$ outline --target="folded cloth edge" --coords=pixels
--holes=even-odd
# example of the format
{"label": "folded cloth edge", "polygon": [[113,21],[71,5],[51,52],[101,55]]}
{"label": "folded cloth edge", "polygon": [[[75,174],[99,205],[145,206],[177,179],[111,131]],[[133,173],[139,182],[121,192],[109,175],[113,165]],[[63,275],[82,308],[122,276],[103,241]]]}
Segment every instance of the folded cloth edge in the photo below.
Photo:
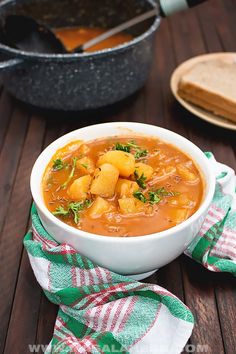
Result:
{"label": "folded cloth edge", "polygon": [[[102,282],[102,278],[92,282],[88,278],[84,285],[79,283],[80,275],[87,270],[79,268],[85,259],[91,275],[95,274],[94,268],[102,272],[104,270],[80,255],[68,245],[58,244],[48,234],[43,228],[39,219],[34,205],[32,211],[33,228],[25,237],[24,244],[28,253],[31,265],[38,281],[49,300],[61,306],[59,312],[63,313],[65,326],[60,330],[54,328],[54,335],[51,345],[58,347],[58,343],[64,343],[66,339],[63,333],[68,332],[67,323],[72,318],[77,318],[79,324],[89,324],[83,319],[90,314],[90,321],[96,309],[101,309],[124,299],[130,299],[136,296],[135,305],[130,313],[129,321],[127,321],[123,332],[116,333],[110,332],[115,336],[112,340],[120,342],[122,348],[129,348],[127,353],[152,353],[159,346],[164,350],[158,353],[169,353],[178,354],[183,348],[191,334],[193,327],[193,316],[187,307],[177,298],[166,290],[156,285],[140,283],[128,278],[106,270],[110,274],[109,283]],[[93,331],[86,339],[90,338],[91,342],[96,342],[96,327],[88,327],[87,331]],[[77,338],[71,332],[70,337],[74,338],[73,343],[80,347],[85,338]],[[71,270],[77,267],[77,285],[72,283]],[[90,298],[96,293],[96,298],[85,308],[86,299]],[[98,303],[97,300],[101,294],[107,297],[106,301]],[[160,313],[155,321],[153,316],[157,309]],[[57,274],[59,272],[59,279],[55,279]],[[54,353],[54,347],[50,352]],[[115,286],[116,290],[110,289]],[[140,312],[142,318],[138,317]],[[157,318],[162,318],[161,322]],[[165,331],[160,330],[165,327]],[[162,333],[161,337],[157,333]],[[96,353],[95,348],[92,352]],[[84,296],[80,297],[82,292]],[[135,338],[127,338],[132,336]],[[60,338],[59,342],[56,338]]]}
{"label": "folded cloth edge", "polygon": [[236,179],[234,170],[228,166],[220,163],[215,160],[214,155],[210,152],[205,153],[208,158],[216,177],[216,191],[211,206],[198,234],[190,244],[185,252],[185,254],[199,263],[209,270],[216,272],[228,272],[236,276]]}

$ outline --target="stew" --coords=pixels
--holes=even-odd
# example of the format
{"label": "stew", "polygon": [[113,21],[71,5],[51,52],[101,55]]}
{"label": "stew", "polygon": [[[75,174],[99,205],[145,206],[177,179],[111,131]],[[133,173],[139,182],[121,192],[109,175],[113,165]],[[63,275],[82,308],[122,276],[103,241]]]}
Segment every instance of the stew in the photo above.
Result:
{"label": "stew", "polygon": [[[54,32],[61,41],[67,50],[68,51],[73,51],[77,47],[83,44],[107,31],[108,30],[100,28],[78,27],[73,27],[69,28],[60,28],[54,29]],[[93,46],[86,50],[88,52],[92,52],[109,48],[112,48],[130,41],[134,38],[131,35],[123,32],[115,35]]]}
{"label": "stew", "polygon": [[109,137],[84,143],[80,141],[72,142],[56,152],[46,169],[42,184],[44,198],[46,206],[54,215],[67,224],[91,233],[109,236],[139,236],[159,232],[170,228],[182,222],[191,216],[198,208],[202,200],[204,187],[203,179],[194,161],[176,147],[151,137],[139,136],[133,137],[125,136]]}

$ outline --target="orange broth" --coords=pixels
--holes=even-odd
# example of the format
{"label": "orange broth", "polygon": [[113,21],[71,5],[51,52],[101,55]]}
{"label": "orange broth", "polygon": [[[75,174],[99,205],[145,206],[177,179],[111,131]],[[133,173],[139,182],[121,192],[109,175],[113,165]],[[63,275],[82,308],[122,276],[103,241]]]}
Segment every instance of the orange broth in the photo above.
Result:
{"label": "orange broth", "polygon": [[[84,143],[79,141],[71,143],[56,152],[46,169],[42,183],[44,199],[46,205],[50,212],[54,212],[59,219],[71,226],[91,233],[108,236],[138,236],[150,234],[166,230],[182,222],[188,218],[198,209],[203,197],[204,183],[200,172],[191,158],[175,147],[155,138],[138,136],[116,136]],[[129,177],[119,176],[113,195],[106,196],[105,192],[98,193],[92,185],[103,169],[104,161],[111,151],[113,156],[115,151],[120,151],[119,155],[126,158],[135,163],[134,171]],[[83,176],[87,176],[83,180],[89,180],[85,195],[77,199],[71,196],[72,184]],[[70,203],[82,206],[81,210],[75,213],[67,208]],[[115,159],[113,158],[106,166],[116,173],[117,169]],[[109,174],[109,182],[101,188],[111,187],[113,175]],[[55,212],[59,210],[64,211],[64,215]],[[130,151],[115,150],[116,148],[123,149]],[[131,190],[127,187],[126,183],[130,184]],[[119,182],[123,188],[118,187]],[[78,190],[74,190],[80,193],[82,189]],[[145,178],[145,173],[150,176]],[[93,194],[92,190],[98,194]]]}
{"label": "orange broth", "polygon": [[[68,51],[73,51],[77,47],[102,34],[108,30],[100,28],[78,27],[71,27],[69,28],[60,28],[54,29],[54,32],[64,45]],[[86,50],[88,52],[92,52],[109,48],[112,48],[130,41],[133,39],[133,36],[123,32],[115,35],[93,46]]]}

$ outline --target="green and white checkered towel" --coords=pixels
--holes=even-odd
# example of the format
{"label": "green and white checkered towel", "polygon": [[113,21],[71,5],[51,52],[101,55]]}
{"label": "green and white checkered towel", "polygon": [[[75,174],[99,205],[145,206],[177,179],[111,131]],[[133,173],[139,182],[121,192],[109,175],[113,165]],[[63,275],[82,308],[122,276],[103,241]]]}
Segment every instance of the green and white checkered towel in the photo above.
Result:
{"label": "green and white checkered towel", "polygon": [[[59,310],[52,340],[48,346],[47,353],[92,353],[177,354],[181,352],[191,334],[193,326],[193,316],[187,307],[178,299],[166,290],[156,285],[140,283],[124,276],[119,275],[100,267],[81,255],[67,244],[58,244],[45,230],[40,222],[36,209],[32,206],[32,229],[25,237],[24,241],[34,273],[49,300],[59,305]],[[215,271],[228,271],[236,275],[236,213],[235,178],[234,171],[225,165],[217,164],[212,154],[207,153],[218,178],[218,182],[214,199],[206,219],[199,234],[189,247],[186,253],[209,269]]]}
{"label": "green and white checkered towel", "polygon": [[148,284],[143,284],[100,267],[81,255],[67,244],[59,244],[46,232],[41,223],[34,205],[32,211],[32,230],[25,236],[24,243],[27,250],[32,268],[39,283],[50,301],[60,306],[54,330],[53,338],[46,353],[117,353],[154,354],[158,348],[158,353],[175,354],[180,353],[191,334],[193,326],[193,316],[187,307],[178,299],[166,290],[156,285]]}
{"label": "green and white checkered towel", "polygon": [[217,179],[216,189],[213,201],[199,233],[184,253],[194,259],[208,269],[217,272],[229,272],[236,276],[236,178],[234,170],[227,166],[216,161],[212,153],[208,152],[206,154],[211,163]]}

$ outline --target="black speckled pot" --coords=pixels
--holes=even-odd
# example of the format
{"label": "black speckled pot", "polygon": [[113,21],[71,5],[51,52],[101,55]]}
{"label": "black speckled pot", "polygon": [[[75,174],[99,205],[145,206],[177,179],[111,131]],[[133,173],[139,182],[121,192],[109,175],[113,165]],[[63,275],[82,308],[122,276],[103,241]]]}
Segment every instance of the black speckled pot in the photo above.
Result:
{"label": "black speckled pot", "polygon": [[[1,78],[7,90],[14,96],[23,101],[39,107],[63,110],[79,110],[96,108],[116,102],[130,95],[143,86],[148,75],[153,51],[153,36],[160,23],[161,18],[157,17],[140,24],[128,32],[136,37],[128,43],[115,48],[92,53],[57,55],[42,55],[20,51],[0,44],[0,52],[3,60],[0,64]],[[52,27],[74,26],[78,25],[110,28],[124,21],[153,8],[157,4],[152,0],[43,0],[5,0],[0,5],[0,25],[2,26],[5,17],[10,14],[26,14]]]}

